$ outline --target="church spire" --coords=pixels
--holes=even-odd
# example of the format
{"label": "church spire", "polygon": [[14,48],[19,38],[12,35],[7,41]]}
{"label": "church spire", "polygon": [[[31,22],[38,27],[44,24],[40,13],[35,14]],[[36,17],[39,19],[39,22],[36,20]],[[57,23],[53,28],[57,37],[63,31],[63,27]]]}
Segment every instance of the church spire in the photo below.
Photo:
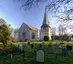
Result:
{"label": "church spire", "polygon": [[43,24],[48,24],[48,12],[47,8],[45,8],[45,12],[44,17]]}
{"label": "church spire", "polygon": [[41,28],[43,27],[46,28],[44,27],[49,27],[48,16],[48,11],[46,7],[45,10],[45,11],[43,23],[41,27]]}

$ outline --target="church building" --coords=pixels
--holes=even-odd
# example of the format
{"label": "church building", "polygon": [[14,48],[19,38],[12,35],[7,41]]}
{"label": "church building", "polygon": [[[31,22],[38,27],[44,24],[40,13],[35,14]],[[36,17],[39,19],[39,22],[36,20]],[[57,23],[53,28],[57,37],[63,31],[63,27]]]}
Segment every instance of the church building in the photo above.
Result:
{"label": "church building", "polygon": [[22,23],[21,27],[17,30],[19,31],[16,31],[15,36],[16,40],[19,41],[27,41],[25,40],[36,41],[43,40],[44,36],[49,36],[50,41],[51,39],[50,27],[48,19],[48,13],[47,9],[45,9],[44,18],[42,25],[40,30],[39,30],[36,28],[28,24]]}

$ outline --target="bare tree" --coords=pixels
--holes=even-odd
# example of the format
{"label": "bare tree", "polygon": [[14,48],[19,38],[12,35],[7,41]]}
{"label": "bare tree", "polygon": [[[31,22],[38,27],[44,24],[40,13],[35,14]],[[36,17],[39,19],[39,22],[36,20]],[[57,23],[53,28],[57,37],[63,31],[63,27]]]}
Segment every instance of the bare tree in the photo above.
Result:
{"label": "bare tree", "polygon": [[[17,1],[21,2],[22,5],[20,6],[22,7],[26,8],[24,9],[31,8],[34,6],[40,5],[41,2],[41,4],[45,3],[47,8],[49,8],[47,9],[53,11],[54,9],[54,11],[58,10],[62,7],[68,5],[73,2],[73,0],[15,0],[13,1]],[[71,7],[71,9],[72,9],[72,8]]]}
{"label": "bare tree", "polygon": [[73,9],[69,9],[71,10],[64,10],[66,11],[62,12],[62,15],[56,16],[58,20],[59,23],[59,20],[62,25],[63,26],[68,28],[71,29],[73,28],[73,23],[72,25],[73,20],[72,22],[73,18]]}

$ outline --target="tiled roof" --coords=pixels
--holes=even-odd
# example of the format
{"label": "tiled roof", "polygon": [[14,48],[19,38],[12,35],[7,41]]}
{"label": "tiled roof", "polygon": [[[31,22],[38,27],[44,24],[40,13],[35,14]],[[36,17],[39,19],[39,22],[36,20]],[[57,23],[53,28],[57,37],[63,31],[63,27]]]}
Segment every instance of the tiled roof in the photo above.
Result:
{"label": "tiled roof", "polygon": [[38,30],[38,29],[28,24],[26,24],[28,27],[29,28],[32,30]]}

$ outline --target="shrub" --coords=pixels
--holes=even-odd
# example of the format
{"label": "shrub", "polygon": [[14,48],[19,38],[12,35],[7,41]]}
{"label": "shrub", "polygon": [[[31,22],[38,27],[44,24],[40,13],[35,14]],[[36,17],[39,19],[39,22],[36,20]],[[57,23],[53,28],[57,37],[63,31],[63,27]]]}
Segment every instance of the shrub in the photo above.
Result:
{"label": "shrub", "polygon": [[48,41],[49,39],[49,37],[48,36],[44,36],[44,41]]}
{"label": "shrub", "polygon": [[11,48],[7,48],[3,49],[3,50],[2,54],[7,55],[7,54],[11,54],[12,52]]}
{"label": "shrub", "polygon": [[13,44],[12,46],[11,50],[12,48],[12,53],[20,52],[21,50],[20,51],[19,47],[14,46]]}

